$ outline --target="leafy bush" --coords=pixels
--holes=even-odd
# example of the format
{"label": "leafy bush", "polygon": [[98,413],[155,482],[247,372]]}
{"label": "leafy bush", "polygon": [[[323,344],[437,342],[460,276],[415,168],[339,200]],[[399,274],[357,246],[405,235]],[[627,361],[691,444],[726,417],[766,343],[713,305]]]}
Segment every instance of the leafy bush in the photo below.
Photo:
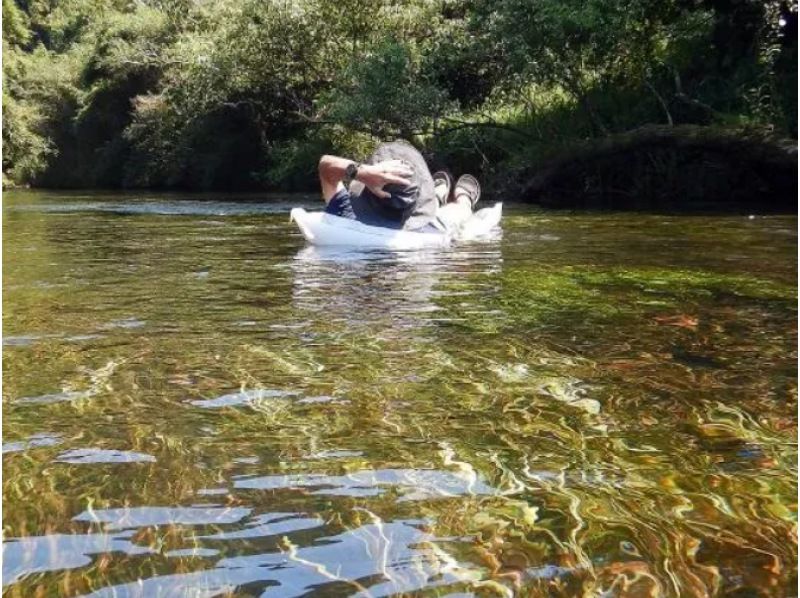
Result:
{"label": "leafy bush", "polygon": [[390,40],[380,45],[362,60],[347,67],[344,74],[344,83],[335,88],[323,98],[322,102],[326,107],[330,118],[353,129],[367,132],[378,137],[398,136],[408,138],[427,129],[431,122],[441,117],[450,106],[444,91],[436,87],[421,75],[419,63],[414,58],[408,47],[394,40]]}

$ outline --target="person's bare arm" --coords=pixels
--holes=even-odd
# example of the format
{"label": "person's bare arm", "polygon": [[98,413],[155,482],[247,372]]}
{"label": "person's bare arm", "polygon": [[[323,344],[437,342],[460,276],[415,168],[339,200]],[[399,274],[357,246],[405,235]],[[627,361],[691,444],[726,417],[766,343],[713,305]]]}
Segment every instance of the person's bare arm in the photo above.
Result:
{"label": "person's bare arm", "polygon": [[337,191],[344,188],[342,180],[346,171],[347,167],[352,161],[347,159],[329,155],[323,155],[319,162],[318,168],[319,176],[323,198],[327,204]]}
{"label": "person's bare arm", "polygon": [[[399,160],[388,160],[373,165],[367,164],[361,164],[358,169],[356,180],[363,182],[376,196],[387,197],[390,195],[382,190],[384,185],[389,184],[409,185],[411,181],[407,178],[413,174],[409,166]],[[345,174],[348,166],[354,162],[348,159],[330,155],[324,155],[320,160],[318,168],[323,197],[326,203],[344,186],[341,181]]]}

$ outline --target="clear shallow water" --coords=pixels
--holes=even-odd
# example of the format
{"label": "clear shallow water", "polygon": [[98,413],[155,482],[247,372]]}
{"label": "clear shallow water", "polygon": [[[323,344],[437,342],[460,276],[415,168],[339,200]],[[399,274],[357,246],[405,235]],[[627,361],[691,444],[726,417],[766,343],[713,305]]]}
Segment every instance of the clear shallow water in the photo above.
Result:
{"label": "clear shallow water", "polygon": [[513,596],[706,596],[794,596],[797,554],[796,217],[689,217],[548,213],[521,206],[508,208],[502,240],[439,251],[398,254],[308,249],[287,218],[296,197],[261,203],[186,198],[15,193],[4,197],[3,576],[5,595],[127,596]]}

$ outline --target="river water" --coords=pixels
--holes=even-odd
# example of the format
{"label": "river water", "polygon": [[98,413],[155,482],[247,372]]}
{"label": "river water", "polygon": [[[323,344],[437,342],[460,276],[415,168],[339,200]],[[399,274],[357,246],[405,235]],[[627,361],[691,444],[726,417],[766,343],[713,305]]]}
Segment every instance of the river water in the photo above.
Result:
{"label": "river water", "polygon": [[3,580],[5,596],[598,596],[795,596],[797,505],[797,219],[793,216],[681,216],[545,212],[524,206],[507,206],[501,239],[443,250],[407,253],[321,251],[308,247],[287,217],[291,205],[314,205],[307,197],[252,198],[7,192],[3,208]]}

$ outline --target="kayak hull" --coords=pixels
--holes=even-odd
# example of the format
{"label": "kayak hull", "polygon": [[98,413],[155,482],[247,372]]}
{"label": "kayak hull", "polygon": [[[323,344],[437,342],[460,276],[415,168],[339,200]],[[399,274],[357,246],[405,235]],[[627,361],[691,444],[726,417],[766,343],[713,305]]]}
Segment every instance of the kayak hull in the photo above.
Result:
{"label": "kayak hull", "polygon": [[502,204],[498,203],[493,207],[480,210],[471,216],[461,228],[453,235],[441,233],[425,233],[372,226],[353,220],[318,211],[309,212],[302,208],[293,208],[290,213],[290,220],[296,223],[305,240],[315,246],[343,246],[359,248],[380,248],[392,250],[408,250],[449,246],[452,241],[476,240],[495,232],[502,216]]}

